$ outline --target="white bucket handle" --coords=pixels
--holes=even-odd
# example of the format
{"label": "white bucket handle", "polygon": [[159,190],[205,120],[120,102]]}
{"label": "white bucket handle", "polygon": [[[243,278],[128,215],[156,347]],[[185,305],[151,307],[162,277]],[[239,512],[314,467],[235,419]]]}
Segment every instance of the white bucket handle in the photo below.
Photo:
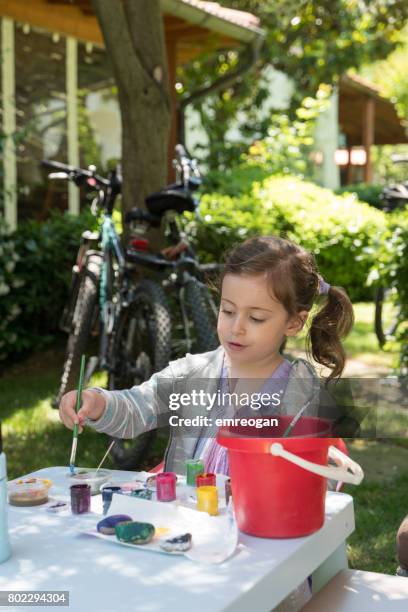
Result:
{"label": "white bucket handle", "polygon": [[364,473],[360,465],[353,460],[334,446],[330,446],[328,450],[328,455],[337,465],[337,467],[320,465],[306,460],[286,450],[281,443],[275,443],[271,444],[270,451],[272,455],[281,457],[293,463],[306,470],[326,478],[332,479],[346,483],[359,485],[364,477]]}

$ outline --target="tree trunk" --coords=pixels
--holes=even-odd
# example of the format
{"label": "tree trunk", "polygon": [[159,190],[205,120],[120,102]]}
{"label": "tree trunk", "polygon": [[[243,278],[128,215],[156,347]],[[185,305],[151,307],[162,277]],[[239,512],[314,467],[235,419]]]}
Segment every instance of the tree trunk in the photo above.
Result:
{"label": "tree trunk", "polygon": [[[165,186],[167,177],[167,151],[171,117],[167,61],[162,17],[159,0],[91,0],[104,37],[106,49],[111,61],[118,90],[122,128],[122,169],[123,173],[122,214],[134,206],[145,208],[144,197]],[[155,250],[161,246],[161,232],[156,231],[150,235],[151,247]]]}

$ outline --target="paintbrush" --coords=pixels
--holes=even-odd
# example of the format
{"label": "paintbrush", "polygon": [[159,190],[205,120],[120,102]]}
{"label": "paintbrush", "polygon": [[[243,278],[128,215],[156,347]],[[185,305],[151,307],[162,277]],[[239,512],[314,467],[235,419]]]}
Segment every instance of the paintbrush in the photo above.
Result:
{"label": "paintbrush", "polygon": [[96,474],[97,473],[104,462],[107,456],[114,444],[115,444],[116,440],[113,440],[110,445],[108,449],[102,459],[96,470]]}
{"label": "paintbrush", "polygon": [[[81,406],[81,400],[83,383],[84,379],[85,363],[85,355],[82,355],[81,359],[79,380],[77,392],[76,407],[76,412],[77,414]],[[71,452],[70,461],[70,471],[73,476],[74,473],[74,466],[77,447],[78,437],[78,432],[79,428],[78,423],[75,423],[73,429],[73,436]]]}

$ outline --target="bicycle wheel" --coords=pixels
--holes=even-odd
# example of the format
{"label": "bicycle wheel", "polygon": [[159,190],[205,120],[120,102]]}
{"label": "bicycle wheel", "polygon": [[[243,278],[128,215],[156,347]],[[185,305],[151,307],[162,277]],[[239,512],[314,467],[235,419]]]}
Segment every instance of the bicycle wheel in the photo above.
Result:
{"label": "bicycle wheel", "polygon": [[375,318],[374,325],[375,331],[380,347],[383,347],[386,342],[394,336],[400,321],[400,317],[401,309],[398,303],[395,295],[392,290],[386,289],[383,287],[377,287],[374,300],[375,304]]}
{"label": "bicycle wheel", "polygon": [[198,353],[214,350],[219,344],[218,337],[216,331],[216,318],[211,306],[211,299],[208,289],[199,283],[195,278],[187,282],[184,286],[184,297],[189,317],[193,323],[194,335],[192,348],[193,352]]}
{"label": "bicycle wheel", "polygon": [[85,353],[93,327],[97,317],[98,305],[98,293],[100,276],[103,259],[100,253],[94,252],[88,255],[87,260],[81,272],[77,297],[71,324],[71,328],[68,339],[60,385],[55,404],[58,405],[63,395],[76,387],[78,380],[79,368],[81,355]]}
{"label": "bicycle wheel", "polygon": [[[151,280],[142,280],[135,291],[134,298],[127,308],[122,310],[119,320],[113,348],[114,354],[114,367],[109,374],[109,390],[129,388],[140,384],[151,377],[154,372],[160,371],[166,367],[170,361],[171,341],[171,320],[166,298],[161,287]],[[157,430],[153,430],[140,435],[136,440],[128,440],[116,439],[116,443],[111,450],[111,455],[117,466],[121,469],[136,469],[145,458],[157,435]]]}

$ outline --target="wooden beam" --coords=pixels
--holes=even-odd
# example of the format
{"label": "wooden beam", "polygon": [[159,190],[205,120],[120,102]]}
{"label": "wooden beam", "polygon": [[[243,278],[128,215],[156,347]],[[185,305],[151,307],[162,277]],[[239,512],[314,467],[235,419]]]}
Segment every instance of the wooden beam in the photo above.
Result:
{"label": "wooden beam", "polygon": [[[78,168],[79,165],[79,145],[78,130],[77,77],[78,72],[77,59],[77,40],[69,36],[66,40],[66,83],[67,105],[67,142],[68,164]],[[80,193],[78,187],[71,181],[68,182],[69,208],[69,212],[74,215],[78,215],[80,211]]]}
{"label": "wooden beam", "polygon": [[103,46],[103,37],[95,16],[84,14],[79,6],[60,4],[50,4],[44,0],[29,0],[29,2],[23,2],[19,0],[0,0],[0,16],[6,16],[22,23],[28,23],[33,26],[56,32],[88,42]]}
{"label": "wooden beam", "polygon": [[373,179],[373,169],[371,157],[371,147],[374,143],[375,133],[375,101],[371,96],[365,99],[363,119],[362,140],[366,153],[366,164],[364,168],[364,181],[367,183],[372,183]]}
{"label": "wooden beam", "polygon": [[175,87],[176,79],[177,57],[177,43],[175,38],[166,37],[166,50],[168,66],[169,83],[171,106],[171,117],[172,115],[168,144],[168,181],[171,182],[175,180],[175,172],[172,163],[174,155],[174,149],[177,142],[177,136],[178,128],[177,124],[178,118],[176,107],[176,92]]}
{"label": "wooden beam", "polygon": [[17,227],[17,172],[16,149],[14,139],[16,128],[15,85],[15,72],[14,49],[15,45],[14,32],[14,22],[4,17],[1,21],[2,84],[3,122],[3,132],[5,136],[3,154],[3,165],[4,175],[3,179],[4,199],[4,216],[8,231],[14,231]]}

